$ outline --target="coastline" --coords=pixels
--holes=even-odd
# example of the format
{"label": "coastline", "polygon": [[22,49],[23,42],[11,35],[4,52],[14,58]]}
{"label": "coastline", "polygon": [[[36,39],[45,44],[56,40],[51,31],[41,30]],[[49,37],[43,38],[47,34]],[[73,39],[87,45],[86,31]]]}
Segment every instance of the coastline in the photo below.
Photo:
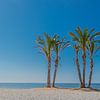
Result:
{"label": "coastline", "polygon": [[35,88],[31,89],[0,89],[0,100],[99,100],[100,98],[100,91],[93,90],[87,89],[68,89],[52,88]]}

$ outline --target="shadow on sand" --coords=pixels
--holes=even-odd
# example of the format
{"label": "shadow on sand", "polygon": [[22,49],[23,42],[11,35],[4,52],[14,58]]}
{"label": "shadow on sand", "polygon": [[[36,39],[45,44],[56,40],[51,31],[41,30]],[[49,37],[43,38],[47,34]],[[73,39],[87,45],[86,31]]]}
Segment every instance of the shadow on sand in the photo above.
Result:
{"label": "shadow on sand", "polygon": [[69,88],[57,87],[56,86],[53,88],[60,89],[66,89],[75,90],[79,90],[87,92],[100,92],[100,89],[90,88]]}

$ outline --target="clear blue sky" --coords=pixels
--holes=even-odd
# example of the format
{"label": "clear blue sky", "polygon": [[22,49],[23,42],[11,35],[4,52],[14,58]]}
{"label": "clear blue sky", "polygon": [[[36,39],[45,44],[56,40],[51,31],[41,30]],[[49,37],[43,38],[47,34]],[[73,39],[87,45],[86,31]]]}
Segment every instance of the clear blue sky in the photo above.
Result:
{"label": "clear blue sky", "polygon": [[[66,35],[68,40],[71,40],[68,36],[68,32],[73,31],[74,31],[77,26],[81,26],[81,28],[85,28],[86,27],[90,28],[94,28],[97,30],[95,31],[100,31],[100,1],[98,0],[0,0],[0,82],[46,82],[47,77],[47,65],[45,57],[39,54],[37,49],[36,49],[32,46],[36,45],[31,43],[34,41],[36,35],[41,34],[44,32],[46,32],[50,34],[55,33],[62,34]],[[78,78],[75,64],[74,63],[74,53],[72,49],[73,48],[68,48],[61,54],[62,56],[61,65],[59,68],[57,78],[57,82],[78,82]],[[95,57],[95,66],[94,71],[93,82],[100,82],[100,57]]]}

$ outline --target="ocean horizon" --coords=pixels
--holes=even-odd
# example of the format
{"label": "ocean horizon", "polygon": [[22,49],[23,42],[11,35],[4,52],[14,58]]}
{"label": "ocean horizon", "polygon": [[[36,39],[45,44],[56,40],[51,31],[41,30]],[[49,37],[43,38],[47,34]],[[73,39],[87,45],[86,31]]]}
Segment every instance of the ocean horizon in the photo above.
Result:
{"label": "ocean horizon", "polygon": [[[46,87],[46,83],[0,83],[0,89],[28,89],[37,88],[41,88]],[[80,84],[78,83],[56,83],[55,85],[56,87],[67,88],[79,88],[80,86]],[[100,83],[92,83],[91,87],[92,85],[92,88],[99,89],[100,89]]]}

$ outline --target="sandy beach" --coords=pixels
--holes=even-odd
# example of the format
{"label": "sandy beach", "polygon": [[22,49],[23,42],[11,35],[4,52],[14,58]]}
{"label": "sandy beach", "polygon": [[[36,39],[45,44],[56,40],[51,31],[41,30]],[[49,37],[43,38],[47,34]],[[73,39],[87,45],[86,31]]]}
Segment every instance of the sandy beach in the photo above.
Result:
{"label": "sandy beach", "polygon": [[100,100],[100,92],[98,91],[83,90],[67,89],[57,89],[53,88],[49,89],[45,88],[36,88],[32,89],[0,89],[0,100]]}

